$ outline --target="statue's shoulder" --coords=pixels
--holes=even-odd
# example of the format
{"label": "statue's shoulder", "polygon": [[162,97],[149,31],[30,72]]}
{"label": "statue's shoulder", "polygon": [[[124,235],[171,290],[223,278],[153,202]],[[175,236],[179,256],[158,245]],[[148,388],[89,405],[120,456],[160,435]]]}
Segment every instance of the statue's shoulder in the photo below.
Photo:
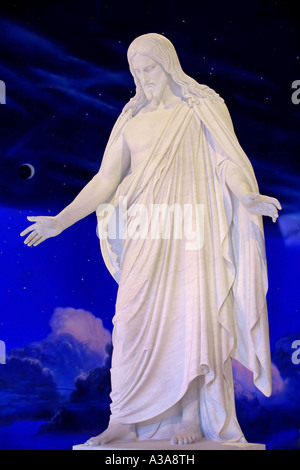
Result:
{"label": "statue's shoulder", "polygon": [[207,85],[196,83],[196,88],[201,98],[210,100],[212,102],[224,102],[224,99],[213,89]]}
{"label": "statue's shoulder", "polygon": [[116,120],[111,131],[111,133],[108,141],[107,146],[108,147],[122,137],[124,130],[125,127],[128,122],[132,117],[132,112],[131,114],[130,110],[127,111],[123,109],[121,113]]}

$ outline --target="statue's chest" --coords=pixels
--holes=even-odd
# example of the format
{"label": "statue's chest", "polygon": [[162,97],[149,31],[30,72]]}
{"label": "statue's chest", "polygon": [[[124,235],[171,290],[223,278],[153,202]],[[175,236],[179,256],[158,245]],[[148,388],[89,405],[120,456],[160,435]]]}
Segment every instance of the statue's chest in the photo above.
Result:
{"label": "statue's chest", "polygon": [[151,112],[137,115],[128,123],[124,131],[125,138],[132,155],[133,154],[143,152],[152,148],[157,142],[168,123],[170,116],[172,110],[158,110]]}

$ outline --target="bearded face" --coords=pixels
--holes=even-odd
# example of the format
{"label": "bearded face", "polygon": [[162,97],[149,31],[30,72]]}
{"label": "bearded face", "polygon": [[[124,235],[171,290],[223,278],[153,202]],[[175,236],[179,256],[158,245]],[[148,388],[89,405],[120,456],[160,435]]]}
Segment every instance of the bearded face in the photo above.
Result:
{"label": "bearded face", "polygon": [[136,76],[146,96],[147,100],[151,101],[155,100],[159,100],[163,94],[169,82],[168,76],[165,72],[161,65],[159,64],[150,57],[138,53],[134,55],[131,61],[131,67],[133,72]]}

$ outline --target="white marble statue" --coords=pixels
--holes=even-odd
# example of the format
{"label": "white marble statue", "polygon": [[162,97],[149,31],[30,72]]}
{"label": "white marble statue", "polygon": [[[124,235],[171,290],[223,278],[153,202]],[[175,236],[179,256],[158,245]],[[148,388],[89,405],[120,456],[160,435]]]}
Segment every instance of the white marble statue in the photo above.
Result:
{"label": "white marble statue", "polygon": [[[111,415],[108,428],[101,434],[88,440],[86,445],[98,445],[120,440],[169,439],[172,444],[188,444],[200,440],[202,436],[208,440],[246,442],[236,418],[232,372],[232,357],[253,372],[254,384],[268,397],[271,393],[271,376],[266,298],[267,284],[266,262],[262,216],[269,216],[276,222],[280,205],[276,198],[260,195],[253,169],[237,140],[227,108],[220,96],[211,89],[196,82],[182,71],[175,49],[168,39],[158,34],[146,34],[134,40],[128,50],[129,66],[136,85],[136,93],[123,110],[112,131],[99,171],[77,196],[74,201],[55,217],[27,217],[33,224],[22,232],[28,246],[36,246],[98,209],[98,221],[102,224],[104,204],[123,212],[122,217],[126,219],[124,230],[131,228],[131,236],[101,237],[101,249],[108,268],[119,284],[113,332]],[[137,217],[136,209],[175,205],[182,208],[203,208],[201,223],[193,228],[202,231],[203,243],[189,247],[187,237],[174,236],[174,221],[170,224],[168,236],[147,237],[140,218],[133,236],[132,228]],[[127,209],[122,209],[120,202],[125,200]],[[187,221],[195,225],[193,216]]]}

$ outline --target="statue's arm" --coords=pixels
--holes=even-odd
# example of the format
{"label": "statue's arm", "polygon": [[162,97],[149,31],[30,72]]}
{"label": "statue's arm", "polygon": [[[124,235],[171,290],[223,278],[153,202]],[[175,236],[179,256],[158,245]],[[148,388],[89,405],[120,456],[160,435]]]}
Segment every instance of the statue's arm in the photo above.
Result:
{"label": "statue's arm", "polygon": [[274,223],[276,222],[278,215],[278,210],[281,210],[281,206],[278,200],[272,197],[262,195],[257,192],[252,191],[243,171],[240,167],[233,162],[229,162],[226,171],[226,183],[230,189],[248,211],[252,213],[271,217]]}
{"label": "statue's arm", "polygon": [[23,242],[29,246],[33,245],[36,246],[46,239],[57,235],[67,228],[96,210],[98,205],[108,203],[114,194],[118,186],[130,169],[130,153],[122,133],[117,140],[106,151],[101,164],[99,171],[81,191],[73,201],[55,217],[40,216],[36,217],[28,217],[29,222],[35,222],[26,229],[20,234],[23,236],[30,233]]}
{"label": "statue's arm", "polygon": [[64,229],[85,217],[93,212],[97,210],[98,205],[108,203],[112,197],[121,181],[125,177],[129,170],[130,166],[130,153],[122,134],[117,141],[113,144],[105,154],[99,170],[97,174],[92,179],[81,191],[71,204],[58,214],[57,218],[60,224]]}
{"label": "statue's arm", "polygon": [[[247,173],[250,170],[245,167],[245,173],[240,165],[230,158],[230,147],[234,152],[234,148],[229,141],[228,136],[232,136],[230,140],[235,140],[238,148],[239,144],[235,134],[233,125],[229,111],[225,103],[219,100],[215,100],[212,105],[209,100],[204,100],[200,109],[200,118],[202,118],[213,135],[218,136],[214,139],[213,144],[214,150],[217,156],[217,171],[220,175],[220,168],[223,167],[222,176],[221,178],[231,191],[248,211],[259,215],[270,216],[275,223],[278,217],[278,210],[282,210],[279,201],[275,198],[261,195],[259,192],[254,192],[250,182],[248,182]],[[219,137],[222,142],[229,142],[228,150],[226,152],[218,142]]]}

